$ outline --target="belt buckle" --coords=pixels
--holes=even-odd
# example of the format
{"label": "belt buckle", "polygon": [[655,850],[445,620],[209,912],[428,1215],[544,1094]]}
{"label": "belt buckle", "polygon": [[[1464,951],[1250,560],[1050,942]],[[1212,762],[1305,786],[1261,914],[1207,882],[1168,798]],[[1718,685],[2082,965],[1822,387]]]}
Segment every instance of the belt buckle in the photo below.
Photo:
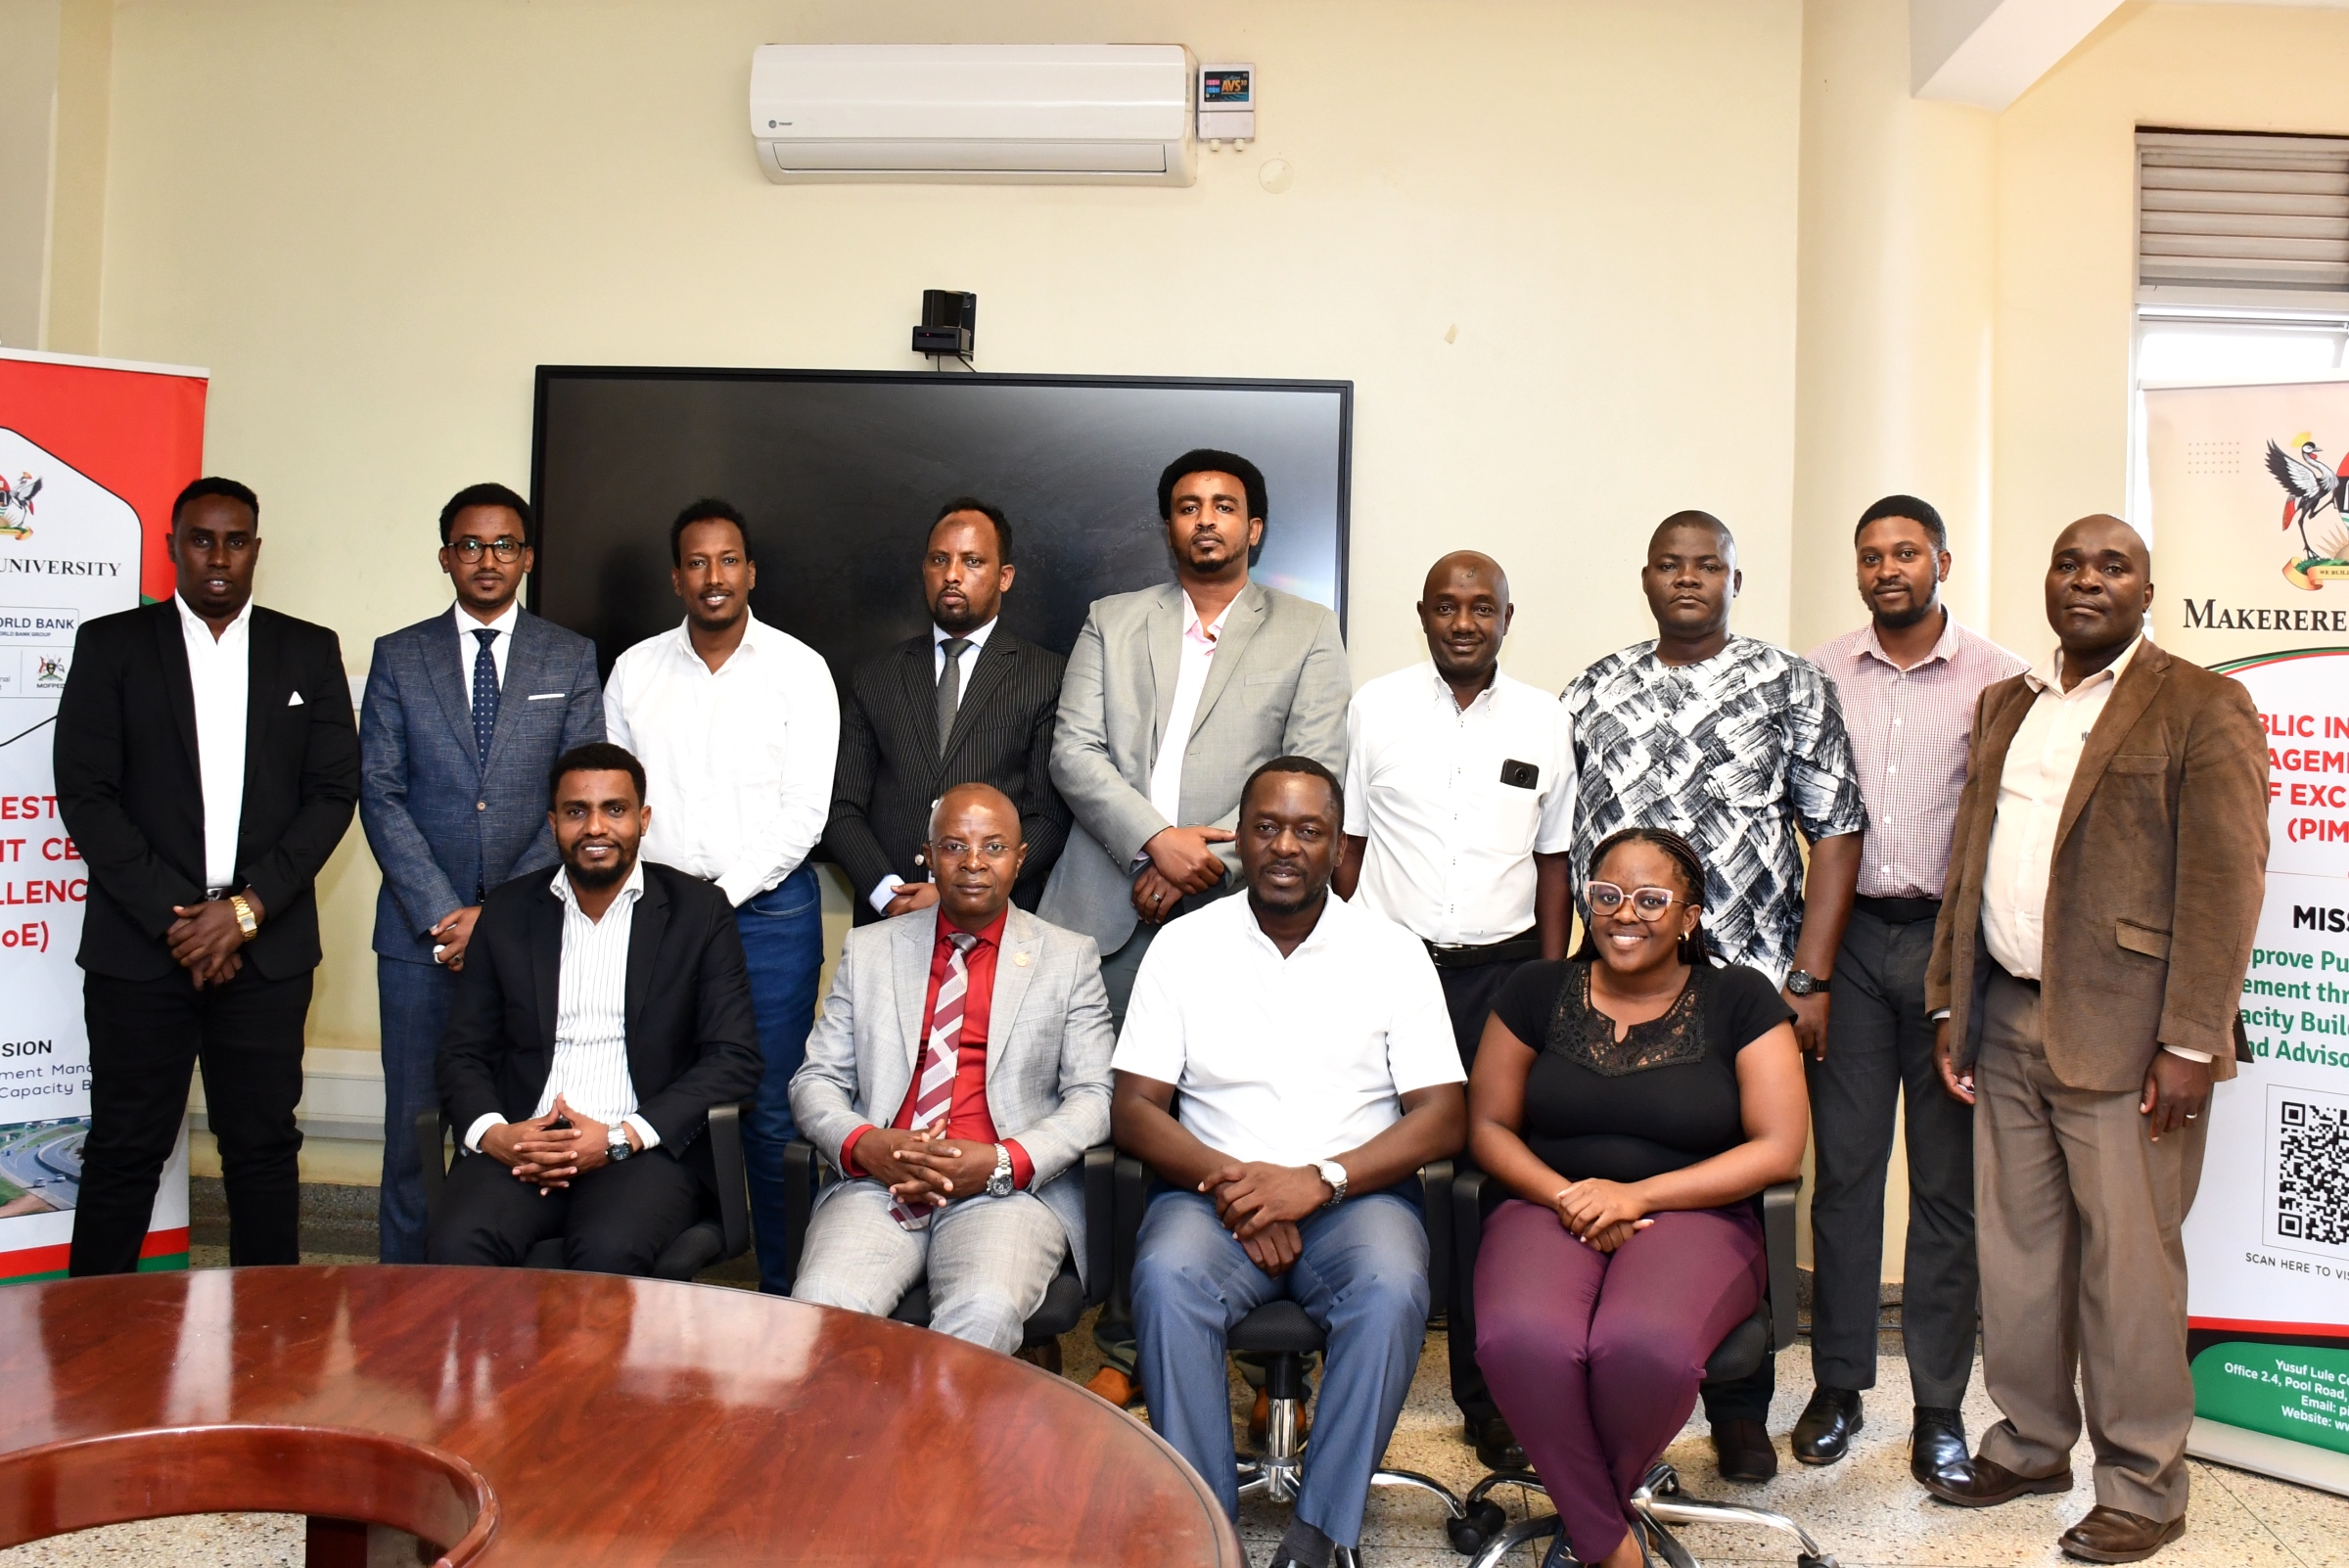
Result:
{"label": "belt buckle", "polygon": [[210,902],[219,901],[227,898],[231,890],[225,887],[219,888],[207,888],[205,893],[205,901]]}

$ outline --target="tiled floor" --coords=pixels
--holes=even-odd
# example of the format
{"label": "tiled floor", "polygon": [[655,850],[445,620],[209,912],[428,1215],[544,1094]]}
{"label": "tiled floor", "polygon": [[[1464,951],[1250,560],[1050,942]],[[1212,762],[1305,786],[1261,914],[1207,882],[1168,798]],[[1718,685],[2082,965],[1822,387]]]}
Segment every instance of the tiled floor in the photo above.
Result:
{"label": "tiled floor", "polygon": [[[2084,1452],[2078,1465],[2079,1485],[2067,1496],[2026,1499],[1990,1511],[1956,1510],[1930,1500],[1907,1476],[1905,1381],[1896,1336],[1887,1336],[1880,1390],[1869,1399],[1869,1422],[1845,1462],[1818,1471],[1785,1463],[1779,1479],[1762,1488],[1734,1487],[1718,1480],[1700,1419],[1693,1419],[1669,1452],[1688,1493],[1793,1514],[1845,1568],[2011,1568],[2067,1563],[2054,1546],[2055,1536],[2093,1504]],[[2349,1499],[2194,1461],[2188,1534],[2155,1559],[2164,1568],[2349,1568]],[[197,1564],[251,1568],[299,1562],[299,1522],[264,1514],[149,1522],[0,1550],[0,1568],[173,1568]],[[1482,1474],[1451,1406],[1443,1338],[1431,1334],[1387,1460],[1463,1490]],[[1442,1505],[1421,1494],[1374,1492],[1364,1529],[1364,1559],[1369,1568],[1464,1568],[1444,1538]],[[1792,1564],[1792,1540],[1771,1532],[1690,1528],[1681,1537],[1703,1563]],[[1810,1392],[1807,1348],[1778,1358],[1779,1392],[1770,1426],[1783,1440]],[[1241,1534],[1253,1563],[1264,1564],[1286,1522],[1286,1508],[1253,1501],[1243,1507]],[[1095,1369],[1089,1334],[1082,1329],[1067,1337],[1067,1374],[1082,1381]],[[1970,1433],[1996,1417],[1977,1381],[1966,1410]],[[1538,1547],[1513,1554],[1509,1568],[1535,1568]],[[1497,1495],[1514,1517],[1526,1511],[1523,1496]],[[1235,1382],[1235,1414],[1245,1413]]]}

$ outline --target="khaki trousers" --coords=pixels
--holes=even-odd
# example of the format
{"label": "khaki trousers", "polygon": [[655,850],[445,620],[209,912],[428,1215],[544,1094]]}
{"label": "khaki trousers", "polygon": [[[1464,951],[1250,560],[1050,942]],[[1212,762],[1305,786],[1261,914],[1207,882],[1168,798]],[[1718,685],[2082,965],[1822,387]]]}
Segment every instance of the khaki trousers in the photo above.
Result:
{"label": "khaki trousers", "polygon": [[2151,1141],[2136,1091],[2118,1093],[2068,1088],[2050,1071],[2044,1052],[2040,992],[2001,971],[1989,983],[1976,1083],[1975,1177],[1985,1384],[2004,1418],[1983,1436],[1981,1454],[2022,1475],[2039,1478],[2066,1471],[2082,1426],[2082,1384],[2097,1502],[2165,1523],[2185,1514],[2189,1485],[2183,1455],[2194,1406],[2187,1353],[2187,1268],[2180,1230],[2201,1176],[2206,1120]]}

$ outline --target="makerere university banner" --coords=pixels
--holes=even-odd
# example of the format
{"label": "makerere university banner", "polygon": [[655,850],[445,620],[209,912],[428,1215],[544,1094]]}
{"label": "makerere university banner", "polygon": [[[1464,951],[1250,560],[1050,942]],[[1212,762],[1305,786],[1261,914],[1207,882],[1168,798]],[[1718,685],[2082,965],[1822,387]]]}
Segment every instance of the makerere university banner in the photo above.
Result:
{"label": "makerere university banner", "polygon": [[2189,1340],[2197,1411],[2190,1453],[2349,1494],[2349,379],[2266,385],[2148,388],[2145,394],[2160,638],[2171,651],[2239,679],[2257,702],[2270,746],[2271,805],[2267,893],[2240,1012],[2253,1059],[2216,1091],[2200,1186],[2185,1229],[2189,1270]]}
{"label": "makerere university banner", "polygon": [[[57,709],[81,623],[174,591],[164,541],[175,493],[201,472],[206,372],[0,350],[0,1283],[62,1274],[66,1269],[90,1106],[80,970],[75,965],[88,875],[56,810],[52,741]],[[187,1144],[184,1128],[157,1198],[141,1268],[185,1268],[188,1247]]]}

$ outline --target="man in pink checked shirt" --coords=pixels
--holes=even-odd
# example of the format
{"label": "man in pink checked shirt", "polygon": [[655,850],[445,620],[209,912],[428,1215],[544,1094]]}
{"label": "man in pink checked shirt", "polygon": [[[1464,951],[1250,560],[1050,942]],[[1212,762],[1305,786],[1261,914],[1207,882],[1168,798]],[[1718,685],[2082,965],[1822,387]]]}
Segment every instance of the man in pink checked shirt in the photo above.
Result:
{"label": "man in pink checked shirt", "polygon": [[1945,524],[1930,503],[1894,494],[1867,508],[1856,530],[1857,579],[1870,622],[1808,655],[1836,684],[1867,811],[1855,906],[1836,960],[1825,1054],[1807,1060],[1818,1176],[1812,1209],[1816,1284],[1813,1342],[1816,1392],[1790,1437],[1796,1459],[1815,1466],[1840,1460],[1863,1423],[1862,1392],[1875,1383],[1884,1197],[1896,1111],[1904,1088],[1910,1200],[1901,1320],[1914,1405],[1911,1469],[1920,1483],[1968,1454],[1959,1409],[1971,1372],[1977,1316],[1971,1111],[1939,1090],[1924,989],[1977,701],[1984,688],[2023,670],[2025,661],[1958,625],[1939,595],[1951,566]]}

